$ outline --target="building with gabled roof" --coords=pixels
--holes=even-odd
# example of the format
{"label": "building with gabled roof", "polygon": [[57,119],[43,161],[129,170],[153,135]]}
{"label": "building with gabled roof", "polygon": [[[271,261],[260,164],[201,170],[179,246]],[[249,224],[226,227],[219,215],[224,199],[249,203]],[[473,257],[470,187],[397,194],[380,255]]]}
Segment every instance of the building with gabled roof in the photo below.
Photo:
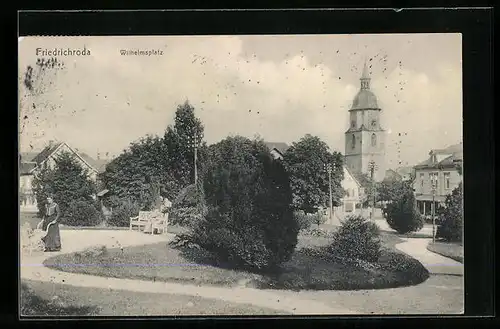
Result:
{"label": "building with gabled roof", "polygon": [[20,153],[19,174],[20,178],[19,182],[21,211],[37,211],[36,201],[36,197],[34,193],[32,184],[34,176],[41,170],[47,168],[53,169],[56,163],[55,160],[61,153],[67,152],[73,155],[76,160],[86,171],[89,178],[95,182],[97,181],[97,176],[101,167],[96,168],[97,162],[87,155],[72,148],[65,142],[55,142],[51,141],[43,150],[38,153]]}
{"label": "building with gabled roof", "polygon": [[274,158],[278,159],[282,159],[285,153],[289,148],[289,145],[285,143],[281,142],[264,142],[269,149]]}

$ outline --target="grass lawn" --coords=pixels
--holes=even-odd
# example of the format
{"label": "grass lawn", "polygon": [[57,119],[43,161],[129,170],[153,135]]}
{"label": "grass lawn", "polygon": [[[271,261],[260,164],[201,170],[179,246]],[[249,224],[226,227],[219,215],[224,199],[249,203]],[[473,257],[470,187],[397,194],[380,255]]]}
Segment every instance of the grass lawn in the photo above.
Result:
{"label": "grass lawn", "polygon": [[21,315],[28,316],[135,316],[202,315],[270,315],[287,314],[275,310],[262,308],[251,305],[231,303],[194,296],[143,293],[94,288],[80,287],[27,280],[22,280]]}
{"label": "grass lawn", "polygon": [[199,285],[236,286],[244,285],[260,288],[282,289],[341,290],[373,289],[394,287],[417,284],[428,278],[428,273],[420,263],[407,255],[395,250],[394,245],[402,241],[396,235],[382,233],[384,249],[378,263],[374,268],[368,268],[352,263],[347,263],[332,259],[326,250],[330,240],[319,237],[299,237],[299,243],[290,261],[284,263],[280,272],[265,276],[260,274],[237,270],[217,264],[208,253],[202,250],[171,247],[164,242],[145,246],[138,246],[93,252],[80,252],[60,255],[47,259],[43,264],[57,270],[101,276],[172,282],[180,282]]}
{"label": "grass lawn", "polygon": [[464,251],[462,245],[458,243],[436,242],[432,243],[432,242],[428,245],[427,249],[433,252],[452,259],[457,261],[463,264],[463,255]]}

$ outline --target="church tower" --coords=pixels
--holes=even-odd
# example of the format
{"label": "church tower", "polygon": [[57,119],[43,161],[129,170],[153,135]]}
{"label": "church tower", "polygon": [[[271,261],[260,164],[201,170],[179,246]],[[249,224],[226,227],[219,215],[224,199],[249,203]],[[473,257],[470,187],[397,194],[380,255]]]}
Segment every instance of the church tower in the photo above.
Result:
{"label": "church tower", "polygon": [[380,118],[381,110],[378,105],[376,97],[370,89],[370,75],[365,61],[362,74],[360,81],[361,82],[360,89],[353,101],[352,106],[349,111],[349,119],[350,124],[349,128],[345,133],[345,164],[352,172],[370,174],[370,162],[375,163],[374,177],[376,181],[381,181],[385,176],[385,132],[381,125]]}

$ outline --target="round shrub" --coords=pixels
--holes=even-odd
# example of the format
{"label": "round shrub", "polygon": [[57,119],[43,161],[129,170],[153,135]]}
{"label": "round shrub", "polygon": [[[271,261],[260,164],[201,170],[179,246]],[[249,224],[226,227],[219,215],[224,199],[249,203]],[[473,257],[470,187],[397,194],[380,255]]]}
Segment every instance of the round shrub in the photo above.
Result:
{"label": "round shrub", "polygon": [[462,182],[458,187],[453,190],[451,194],[446,197],[445,206],[439,212],[439,225],[436,233],[436,237],[447,241],[456,242],[462,241],[463,221],[463,199]]}
{"label": "round shrub", "polygon": [[72,226],[94,226],[100,224],[103,220],[103,216],[101,211],[97,209],[97,204],[94,202],[79,200],[70,203],[67,209],[64,210],[62,214],[61,223],[65,225]]}
{"label": "round shrub", "polygon": [[387,204],[383,211],[383,215],[390,227],[399,233],[402,234],[419,231],[423,228],[424,220],[423,216],[418,211],[416,207],[415,198],[413,191],[408,185],[406,188],[402,189],[401,194],[398,195],[397,199]]}
{"label": "round shrub", "polygon": [[288,176],[280,161],[275,160],[263,142],[250,140],[242,137],[229,137],[212,147],[208,167],[203,178],[203,187],[208,213],[193,227],[192,240],[202,247],[214,253],[222,261],[237,267],[243,267],[261,270],[275,268],[291,257],[297,243],[298,225],[294,218],[291,206],[292,196]]}
{"label": "round shrub", "polygon": [[108,222],[109,226],[126,227],[130,225],[130,218],[138,215],[140,208],[137,203],[130,200],[122,200],[113,210]]}
{"label": "round shrub", "polygon": [[379,230],[378,226],[374,223],[366,220],[361,216],[357,215],[352,215],[347,217],[339,229],[339,230],[333,233],[333,242],[331,246],[331,252],[336,257],[347,259],[359,259],[370,262],[376,262],[381,254],[381,244]]}

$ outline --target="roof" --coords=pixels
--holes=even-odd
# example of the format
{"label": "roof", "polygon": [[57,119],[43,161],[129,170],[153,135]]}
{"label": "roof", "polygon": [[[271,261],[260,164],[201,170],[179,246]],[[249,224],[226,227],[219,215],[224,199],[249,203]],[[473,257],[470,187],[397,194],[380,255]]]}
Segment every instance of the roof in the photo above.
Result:
{"label": "roof", "polygon": [[370,77],[367,65],[366,60],[365,60],[362,73],[361,79],[370,79]]}
{"label": "roof", "polygon": [[36,167],[36,163],[32,162],[21,162],[19,168],[19,174],[22,175],[26,175],[30,174],[32,170]]}
{"label": "roof", "polygon": [[410,166],[405,166],[407,167],[402,167],[396,168],[395,172],[402,176],[408,175],[413,173],[414,169],[414,167]]}
{"label": "roof", "polygon": [[388,178],[392,176],[393,177],[401,178],[402,176],[402,174],[401,174],[395,170],[391,169],[387,169],[385,173],[385,178]]}
{"label": "roof", "polygon": [[[34,163],[39,166],[39,165],[47,160],[61,145],[66,144],[66,146],[88,165],[93,169],[99,172],[101,172],[107,163],[107,160],[95,160],[86,154],[78,152],[70,147],[64,142],[60,142],[51,144],[46,147],[39,153],[33,156],[34,153],[22,153],[20,154],[22,169],[30,167],[25,163]],[[31,170],[35,169],[33,167]]]}
{"label": "roof", "polygon": [[350,110],[369,109],[379,109],[378,103],[375,94],[371,91],[367,89],[361,89],[357,94],[354,99]]}
{"label": "roof", "polygon": [[349,172],[356,180],[361,186],[362,187],[367,188],[365,187],[370,187],[372,183],[368,176],[362,173],[358,172],[349,171]]}
{"label": "roof", "polygon": [[430,154],[450,154],[463,152],[463,143],[459,143],[447,147],[443,149],[434,149],[430,151]]}
{"label": "roof", "polygon": [[454,153],[454,162],[464,161],[463,160],[463,151],[459,151],[459,152]]}
{"label": "roof", "polygon": [[343,167],[350,176],[351,176],[358,186],[363,187],[363,186],[358,179],[349,168],[345,165],[343,165]]}
{"label": "roof", "polygon": [[54,143],[56,144],[51,144],[46,147],[31,160],[39,165],[47,159],[56,149],[60,147],[63,143]]}
{"label": "roof", "polygon": [[282,154],[283,154],[287,151],[289,147],[286,143],[280,142],[265,142],[266,146],[271,150],[275,149]]}
{"label": "roof", "polygon": [[446,148],[442,149],[437,149],[431,150],[430,155],[443,154],[450,154],[449,156],[434,164],[431,157],[420,163],[415,166],[414,169],[436,168],[444,166],[445,167],[454,167],[457,162],[463,161],[463,143],[452,145]]}
{"label": "roof", "polygon": [[100,173],[104,172],[106,168],[106,166],[109,162],[111,160],[107,159],[95,159],[91,157],[85,153],[80,152],[79,154],[87,163],[93,167]]}

